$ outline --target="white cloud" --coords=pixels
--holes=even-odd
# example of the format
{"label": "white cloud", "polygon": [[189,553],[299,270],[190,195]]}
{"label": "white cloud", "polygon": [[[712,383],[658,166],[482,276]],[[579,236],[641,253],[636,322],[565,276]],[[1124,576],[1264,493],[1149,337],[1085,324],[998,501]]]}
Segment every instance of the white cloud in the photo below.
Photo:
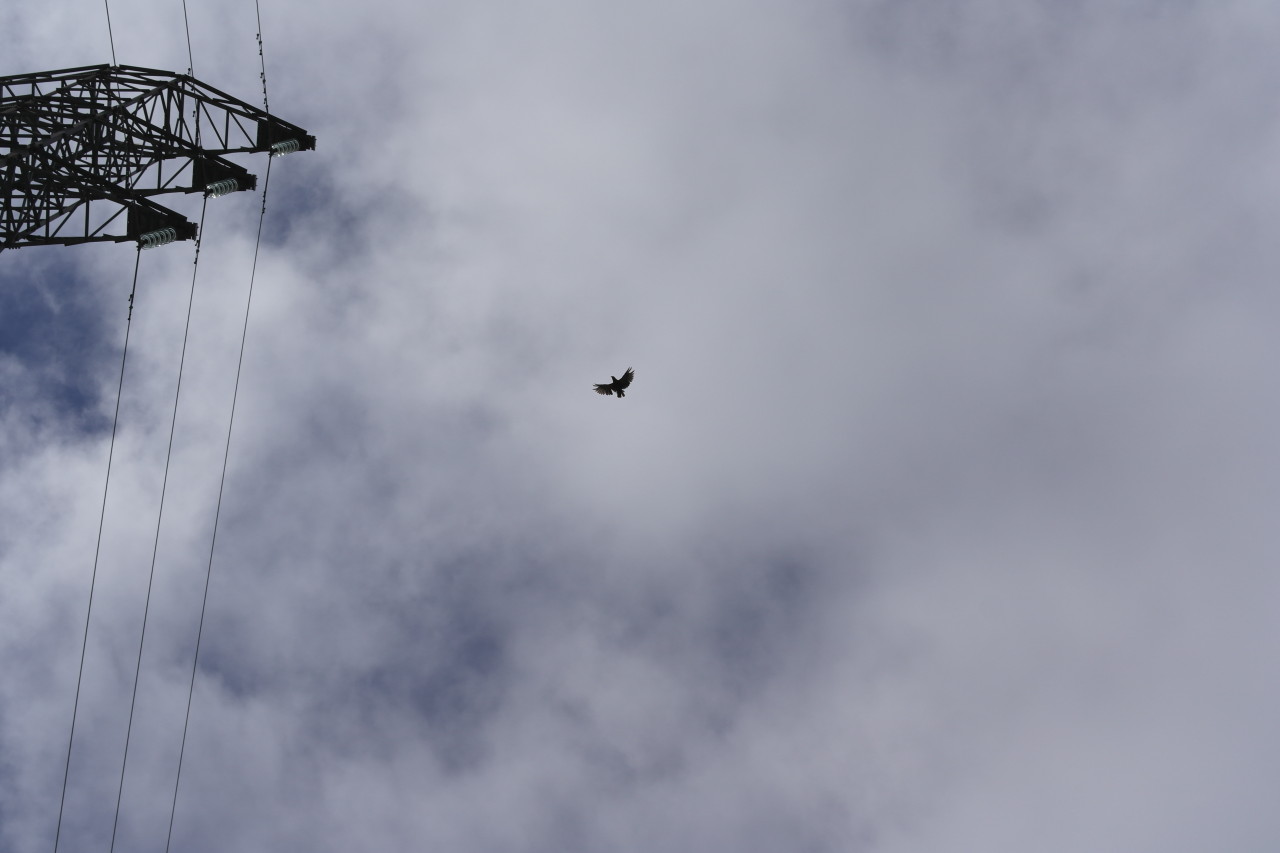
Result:
{"label": "white cloud", "polygon": [[[745,850],[1262,849],[1280,837],[1259,792],[1275,790],[1274,600],[1277,405],[1267,391],[1274,354],[1274,120],[1266,107],[1275,15],[1245,3],[1031,5],[910,3],[490,7],[380,3],[358,10],[270,3],[263,10],[273,110],[318,135],[318,151],[275,161],[174,837],[183,849]],[[7,850],[44,849],[53,833],[101,490],[118,358],[40,357],[6,357],[0,516],[0,745],[0,835]],[[129,847],[158,846],[167,824],[258,208],[242,193],[209,204],[121,823]],[[191,271],[189,246],[144,253],[64,830],[68,850],[109,835]],[[97,348],[118,346],[130,251],[29,249],[0,255],[0,284],[47,318],[60,276],[102,306]],[[196,76],[257,102],[253,9],[224,4],[194,13]],[[92,27],[64,29],[52,11],[10,11],[24,44],[5,55],[54,67],[104,60]],[[113,3],[121,62],[185,68],[173,20]],[[100,396],[78,421],[40,389],[85,363]],[[632,364],[638,376],[626,400],[598,398],[589,387]],[[75,254],[75,260],[35,281],[34,252]]]}

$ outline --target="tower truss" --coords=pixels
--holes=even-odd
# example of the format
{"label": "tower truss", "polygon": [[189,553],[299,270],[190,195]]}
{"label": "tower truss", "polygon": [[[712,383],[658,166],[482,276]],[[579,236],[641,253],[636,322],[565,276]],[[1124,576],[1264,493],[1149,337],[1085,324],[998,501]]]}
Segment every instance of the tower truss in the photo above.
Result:
{"label": "tower truss", "polygon": [[213,196],[256,188],[257,178],[225,155],[258,152],[281,154],[315,148],[315,138],[300,128],[186,75],[132,66],[97,65],[64,70],[0,77],[0,250],[26,246],[135,241],[144,246],[196,237],[196,224],[154,200],[168,193],[202,193]]}

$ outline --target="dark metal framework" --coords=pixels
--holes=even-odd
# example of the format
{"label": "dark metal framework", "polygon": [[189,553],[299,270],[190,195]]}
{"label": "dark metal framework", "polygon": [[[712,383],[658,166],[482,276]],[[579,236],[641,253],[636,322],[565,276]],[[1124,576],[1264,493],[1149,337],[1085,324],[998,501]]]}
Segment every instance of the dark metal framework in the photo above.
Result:
{"label": "dark metal framework", "polygon": [[155,202],[152,197],[169,193],[205,193],[212,196],[256,187],[257,177],[223,155],[255,152],[285,153],[315,148],[315,138],[299,128],[186,75],[139,67],[101,65],[0,78],[0,250],[35,245],[138,241],[142,246],[195,237],[197,226],[178,213]]}

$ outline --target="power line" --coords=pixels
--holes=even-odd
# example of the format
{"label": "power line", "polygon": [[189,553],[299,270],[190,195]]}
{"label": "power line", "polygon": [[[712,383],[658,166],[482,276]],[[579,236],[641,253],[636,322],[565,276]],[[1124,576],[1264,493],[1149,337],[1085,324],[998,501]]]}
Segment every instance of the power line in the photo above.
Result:
{"label": "power line", "polygon": [[184,25],[186,33],[186,38],[189,58],[188,75],[194,76],[193,63],[193,58],[190,31],[189,20],[186,0],[183,0]]}
{"label": "power line", "polygon": [[[314,139],[302,130],[270,118],[259,0],[254,0],[258,31],[256,35],[259,49],[264,110],[269,123],[265,141],[257,144],[270,146],[225,445],[218,497],[206,570],[206,581],[203,593],[165,852],[169,852],[175,822],[176,806],[193,702],[195,680],[197,672],[230,449],[247,337],[247,331],[264,226],[272,156],[314,148]],[[117,837],[187,348],[208,197],[214,186],[235,181],[216,181],[207,185],[198,229],[190,222],[192,232],[196,235],[194,264],[110,845],[112,853]],[[89,631],[104,524],[107,495],[117,429],[132,313],[143,244],[150,234],[142,234],[143,242],[139,245],[139,260],[135,264],[133,283],[129,298],[129,308],[105,484],[53,853],[58,853],[88,642]],[[194,83],[193,50],[186,0],[182,0],[189,61],[188,74]],[[104,0],[114,70],[117,69],[109,0]],[[195,144],[200,145],[200,106],[195,107]]]}
{"label": "power line", "polygon": [[[270,112],[268,103],[267,88],[267,83],[263,42],[260,7],[259,0],[255,0],[255,10],[257,18],[258,29],[256,37],[258,43],[261,69],[260,78],[262,83],[264,102],[264,110],[268,113]],[[265,191],[264,193],[264,207],[265,205]]]}
{"label": "power line", "polygon": [[[183,1],[184,26],[188,51],[188,76],[194,79],[194,64],[188,12],[186,0]],[[199,147],[201,132],[201,111],[198,105],[194,105],[192,115],[194,122],[196,143]]]}
{"label": "power line", "polygon": [[115,409],[113,420],[98,533],[94,559],[81,653],[65,767],[55,839],[54,853],[58,851],[69,773],[70,763],[87,648],[87,640],[93,603],[105,517],[105,513],[122,392],[132,315],[134,306],[141,250],[139,245],[136,258],[132,284],[128,302],[128,310]]}
{"label": "power line", "polygon": [[[218,481],[218,501],[214,509],[214,529],[209,541],[209,563],[205,568],[205,591],[200,600],[200,618],[196,630],[196,650],[191,659],[191,679],[187,686],[187,711],[182,722],[182,744],[178,749],[178,771],[173,780],[173,802],[169,808],[169,834],[165,836],[164,850],[168,853],[173,841],[174,819],[178,812],[178,787],[182,782],[182,762],[187,753],[187,732],[191,727],[191,707],[196,695],[196,673],[200,667],[200,645],[205,633],[205,614],[209,605],[209,586],[214,574],[214,552],[218,544],[218,524],[223,512],[223,494],[227,480],[227,465],[232,449],[232,430],[236,422],[236,402],[239,397],[239,382],[244,364],[244,345],[248,338],[248,319],[253,302],[253,284],[257,278],[257,259],[262,243],[262,224],[266,219],[266,192],[271,185],[271,154],[266,159],[266,174],[262,181],[262,205],[257,216],[257,236],[253,242],[253,264],[248,275],[248,296],[244,302],[244,322],[241,328],[241,345],[236,366],[236,383],[232,389],[232,407],[227,423],[227,442],[223,448],[223,470]],[[258,0],[253,0],[253,8],[257,15],[257,55],[261,64],[262,108],[270,115],[271,110],[266,93],[266,56],[262,47],[262,10]]]}
{"label": "power line", "polygon": [[148,616],[158,550],[159,539],[178,408],[198,267],[200,247],[203,236],[204,222],[208,196],[204,195],[201,214],[200,227],[196,241],[192,279],[174,403],[155,534],[146,599],[144,609],[130,709],[111,840],[110,851],[114,851],[126,770],[128,753],[134,716]]}
{"label": "power line", "polygon": [[104,7],[106,11],[106,15],[113,66],[117,65],[114,43],[109,6],[108,0],[104,0]]}
{"label": "power line", "polygon": [[206,612],[215,549],[237,400],[247,336],[247,332],[264,221],[271,168],[271,159],[269,155],[264,182],[261,208],[243,324],[236,375],[234,385],[217,501],[198,628],[190,680],[188,697],[174,789],[165,853],[169,853],[173,830],[180,781],[190,720],[194,689]]}

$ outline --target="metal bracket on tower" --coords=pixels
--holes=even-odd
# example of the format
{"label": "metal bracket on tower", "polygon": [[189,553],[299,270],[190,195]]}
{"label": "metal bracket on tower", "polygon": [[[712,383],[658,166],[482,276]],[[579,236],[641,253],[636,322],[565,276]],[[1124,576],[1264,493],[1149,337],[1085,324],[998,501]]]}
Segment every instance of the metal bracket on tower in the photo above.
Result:
{"label": "metal bracket on tower", "polygon": [[302,150],[314,150],[316,145],[315,137],[308,134],[300,128],[280,120],[274,116],[268,116],[258,122],[257,135],[257,142],[260,147],[270,150],[272,156],[280,156]]}
{"label": "metal bracket on tower", "polygon": [[238,165],[221,158],[199,157],[193,161],[193,186],[191,191],[201,191],[207,196],[214,198],[233,192],[256,189],[257,177]]}
{"label": "metal bracket on tower", "polygon": [[198,228],[196,224],[187,220],[179,214],[157,205],[149,204],[132,204],[128,209],[126,236],[119,239],[136,241],[144,248],[151,248],[179,240],[195,239]]}

